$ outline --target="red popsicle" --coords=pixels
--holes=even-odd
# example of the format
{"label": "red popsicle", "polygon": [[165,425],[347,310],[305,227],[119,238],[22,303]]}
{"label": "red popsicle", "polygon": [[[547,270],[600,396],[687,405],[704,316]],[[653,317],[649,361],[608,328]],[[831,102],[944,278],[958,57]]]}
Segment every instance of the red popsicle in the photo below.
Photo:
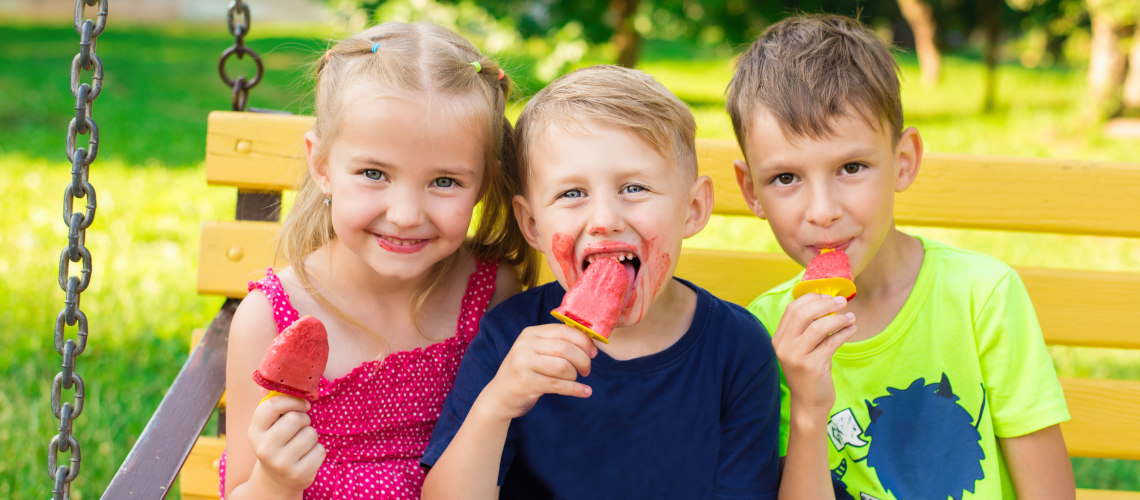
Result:
{"label": "red popsicle", "polygon": [[560,306],[551,312],[554,317],[604,343],[609,343],[609,337],[628,299],[634,273],[633,266],[628,262],[624,264],[613,258],[602,258],[591,263],[578,281],[567,292]]}
{"label": "red popsicle", "polygon": [[855,296],[856,290],[848,257],[843,250],[833,249],[823,249],[820,254],[811,260],[806,268],[802,281],[793,287],[793,297],[797,298],[808,293],[817,293],[834,296],[842,296],[850,300]]}
{"label": "red popsicle", "polygon": [[265,355],[258,369],[253,372],[253,380],[264,388],[270,390],[270,396],[284,394],[312,401],[319,398],[319,381],[326,367],[329,351],[326,329],[318,319],[310,316],[303,316],[277,335]]}

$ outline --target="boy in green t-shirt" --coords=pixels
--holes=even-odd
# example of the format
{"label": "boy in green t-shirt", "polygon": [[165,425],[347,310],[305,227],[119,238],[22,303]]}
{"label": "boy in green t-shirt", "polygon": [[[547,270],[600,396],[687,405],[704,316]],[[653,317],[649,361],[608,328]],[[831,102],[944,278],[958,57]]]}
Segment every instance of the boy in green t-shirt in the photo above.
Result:
{"label": "boy in green t-shirt", "polygon": [[1015,271],[997,259],[900,232],[893,223],[894,193],[908,188],[918,173],[923,147],[916,128],[903,129],[897,66],[887,46],[856,20],[835,16],[808,15],[787,19],[769,28],[739,60],[726,103],[746,161],[736,161],[736,175],[750,210],[768,222],[783,251],[804,266],[824,249],[841,249],[849,256],[858,294],[850,300],[811,293],[793,300],[794,279],[761,295],[748,307],[770,329],[784,376],[781,436],[785,460],[781,498],[964,498],[1074,498],[1074,481],[1059,423],[1068,419],[1065,402],[1026,290]]}

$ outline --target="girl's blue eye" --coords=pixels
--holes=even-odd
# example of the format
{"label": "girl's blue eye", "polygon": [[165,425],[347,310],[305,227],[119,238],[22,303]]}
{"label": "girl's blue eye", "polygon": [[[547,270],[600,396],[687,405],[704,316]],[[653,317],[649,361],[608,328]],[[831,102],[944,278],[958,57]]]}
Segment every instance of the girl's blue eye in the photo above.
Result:
{"label": "girl's blue eye", "polygon": [[575,199],[583,197],[584,195],[581,190],[575,189],[564,192],[560,197]]}
{"label": "girl's blue eye", "polygon": [[445,188],[449,188],[454,186],[458,183],[454,179],[445,177],[435,179],[434,184],[436,187]]}
{"label": "girl's blue eye", "polygon": [[383,174],[380,170],[372,169],[367,169],[362,172],[368,179],[375,180],[379,180],[383,178]]}
{"label": "girl's blue eye", "polygon": [[788,173],[784,173],[778,175],[774,177],[772,182],[777,184],[784,185],[789,185],[795,181],[795,175]]}
{"label": "girl's blue eye", "polygon": [[843,166],[842,169],[845,174],[855,174],[859,172],[865,168],[864,164],[854,163],[848,163]]}

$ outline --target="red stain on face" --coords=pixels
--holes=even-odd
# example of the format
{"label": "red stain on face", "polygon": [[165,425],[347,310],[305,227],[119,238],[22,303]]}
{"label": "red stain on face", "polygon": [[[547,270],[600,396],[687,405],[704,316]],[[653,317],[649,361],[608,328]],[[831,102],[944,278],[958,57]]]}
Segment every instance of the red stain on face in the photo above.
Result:
{"label": "red stain on face", "polygon": [[564,233],[554,233],[552,241],[552,253],[555,261],[561,270],[567,288],[573,285],[578,280],[580,271],[574,255],[574,238]]}
{"label": "red stain on face", "polygon": [[[640,270],[639,270],[635,287],[626,307],[619,319],[618,326],[628,326],[636,323],[643,319],[669,275],[673,259],[656,244],[656,237],[645,241],[645,247]],[[639,300],[642,296],[647,300]]]}
{"label": "red stain on face", "polygon": [[[617,324],[618,327],[630,326],[642,320],[663,286],[670,277],[673,262],[672,256],[657,243],[657,237],[643,241],[645,246],[638,254],[642,262],[629,298]],[[582,270],[574,249],[575,239],[566,233],[555,233],[552,239],[550,256],[561,271],[565,286],[568,290],[581,278]],[[589,247],[589,253],[605,251],[632,250],[628,244],[617,242],[600,242]]]}

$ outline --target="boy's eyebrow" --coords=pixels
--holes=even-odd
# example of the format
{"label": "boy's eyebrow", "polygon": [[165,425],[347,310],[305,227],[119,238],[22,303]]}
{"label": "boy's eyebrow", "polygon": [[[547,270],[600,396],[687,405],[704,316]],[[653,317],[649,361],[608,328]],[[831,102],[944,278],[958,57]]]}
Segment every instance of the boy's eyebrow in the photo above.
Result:
{"label": "boy's eyebrow", "polygon": [[[822,160],[832,163],[840,164],[876,155],[880,151],[876,148],[872,147],[861,147],[854,149],[845,151],[841,150],[834,154],[820,155],[814,160]],[[764,162],[758,164],[753,167],[757,170],[769,171],[770,170],[791,170],[797,167],[799,163],[791,162],[786,162],[778,161]]]}

